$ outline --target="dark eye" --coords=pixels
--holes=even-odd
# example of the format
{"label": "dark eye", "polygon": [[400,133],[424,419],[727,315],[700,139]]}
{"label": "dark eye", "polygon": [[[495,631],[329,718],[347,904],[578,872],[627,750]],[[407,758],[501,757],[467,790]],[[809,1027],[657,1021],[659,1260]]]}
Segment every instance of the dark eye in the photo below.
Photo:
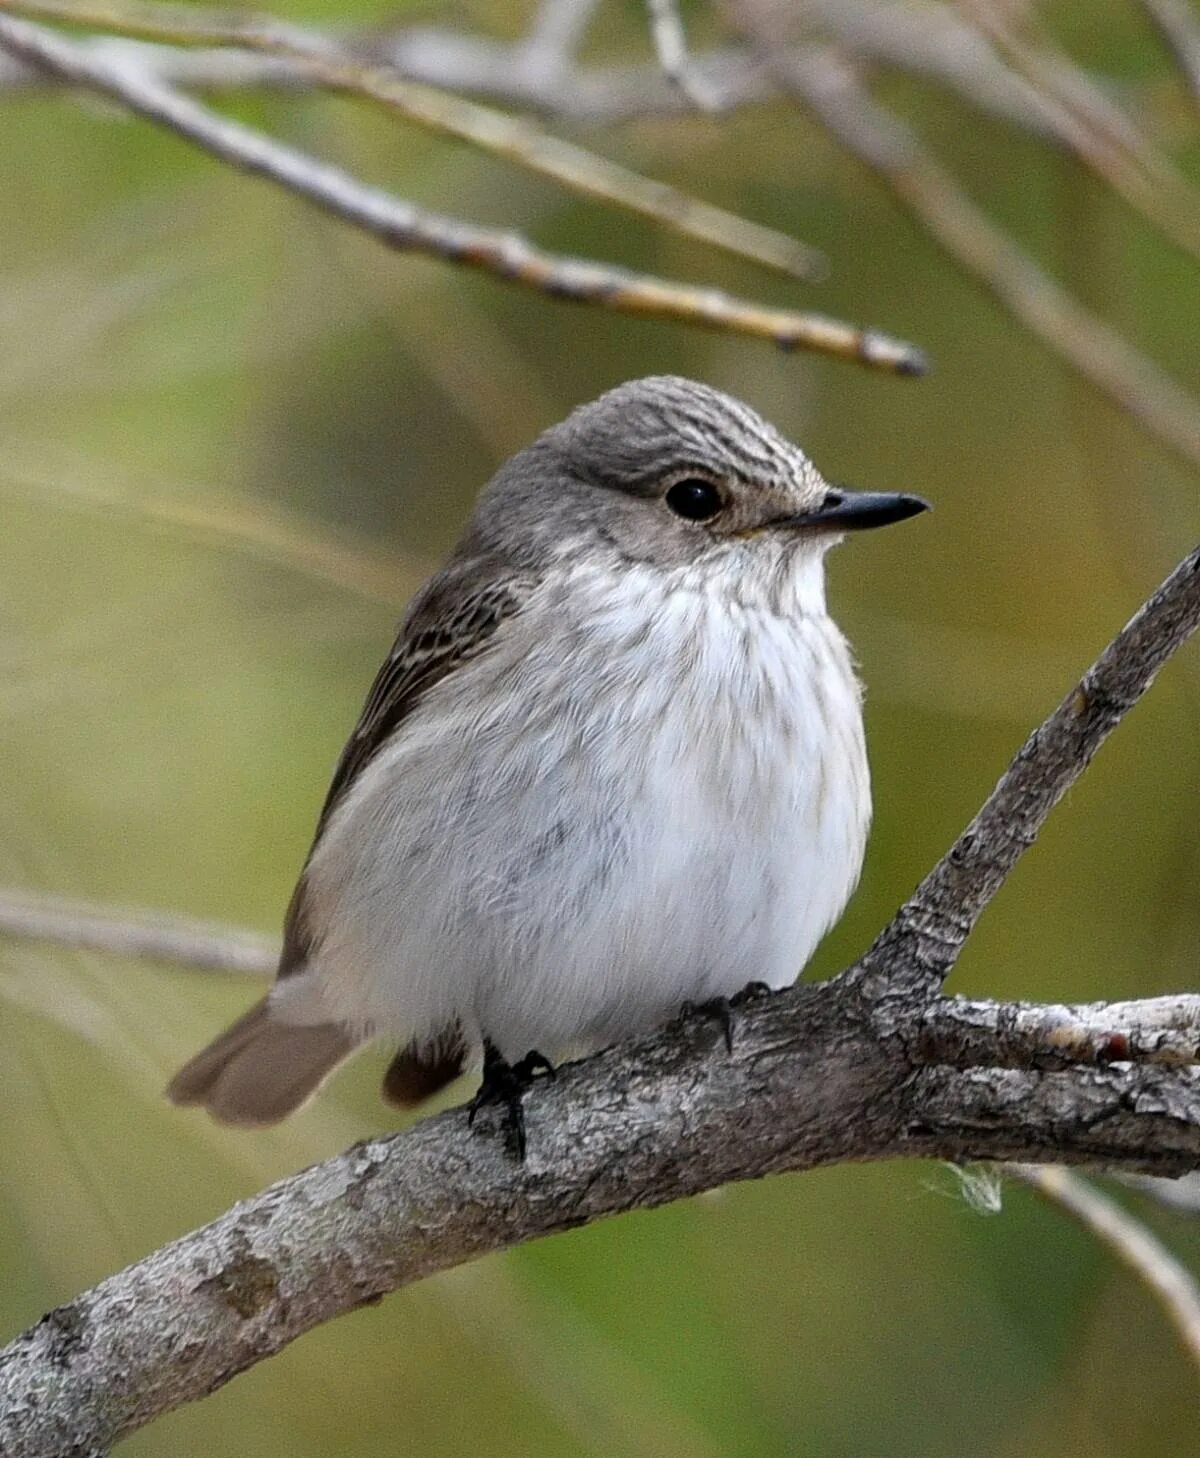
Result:
{"label": "dark eye", "polygon": [[672,484],[665,496],[666,505],[677,515],[690,521],[704,521],[715,517],[724,507],[724,500],[718,487],[703,478],[688,478]]}

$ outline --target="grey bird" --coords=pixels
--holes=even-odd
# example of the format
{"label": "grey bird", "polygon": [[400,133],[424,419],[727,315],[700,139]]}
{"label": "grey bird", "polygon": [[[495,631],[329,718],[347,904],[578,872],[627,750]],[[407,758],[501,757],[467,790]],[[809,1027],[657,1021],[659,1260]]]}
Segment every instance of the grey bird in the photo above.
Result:
{"label": "grey bird", "polygon": [[483,1052],[484,1080],[476,1100],[499,1099],[523,1153],[522,1091],[555,1053],[603,1045],[670,1019],[684,1003],[722,1008],[749,983],[789,986],[848,901],[860,873],[871,809],[859,690],[846,642],[825,609],[824,555],[846,532],[900,521],[926,509],[919,497],[831,488],[804,454],[747,406],[704,384],[669,376],[627,383],[580,408],[506,463],[484,491],[459,546],[413,602],[339,761],[286,920],[278,977],[269,994],[179,1072],[168,1095],[233,1124],[269,1125],[297,1109],[347,1056],[375,1037],[400,1044],[383,1082],[387,1099],[411,1106],[442,1088]]}

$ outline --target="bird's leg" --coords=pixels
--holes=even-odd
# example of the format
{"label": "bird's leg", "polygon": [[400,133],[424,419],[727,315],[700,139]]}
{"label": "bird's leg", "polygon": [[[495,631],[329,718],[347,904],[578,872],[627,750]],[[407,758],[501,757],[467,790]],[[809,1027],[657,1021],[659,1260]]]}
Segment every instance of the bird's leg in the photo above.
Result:
{"label": "bird's leg", "polygon": [[493,1044],[485,1038],[483,1075],[480,1087],[468,1106],[468,1126],[473,1125],[478,1111],[488,1103],[500,1104],[505,1112],[509,1147],[514,1148],[517,1158],[523,1162],[526,1154],[526,1138],[523,1105],[524,1093],[540,1074],[554,1078],[555,1070],[549,1059],[534,1049],[515,1064],[509,1064]]}
{"label": "bird's leg", "polygon": [[537,1077],[544,1076],[554,1080],[557,1075],[557,1070],[551,1061],[537,1050],[532,1050],[513,1067],[513,1072],[527,1087],[534,1082]]}

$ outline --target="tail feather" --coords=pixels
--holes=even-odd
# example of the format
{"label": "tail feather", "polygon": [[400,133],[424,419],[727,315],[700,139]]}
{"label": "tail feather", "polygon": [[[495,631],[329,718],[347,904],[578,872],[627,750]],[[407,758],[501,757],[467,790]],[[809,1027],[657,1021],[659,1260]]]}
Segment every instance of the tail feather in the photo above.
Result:
{"label": "tail feather", "polygon": [[202,1106],[218,1121],[237,1125],[262,1126],[277,1123],[305,1103],[359,1044],[346,1027],[338,1023],[294,1026],[273,1017],[266,997],[185,1065],[168,1086],[167,1095],[176,1104]]}
{"label": "tail feather", "polygon": [[384,1076],[382,1092],[387,1101],[401,1107],[411,1107],[421,1103],[452,1082],[463,1070],[467,1056],[467,1048],[459,1028],[456,1024],[443,1035],[424,1045],[408,1045],[397,1052]]}

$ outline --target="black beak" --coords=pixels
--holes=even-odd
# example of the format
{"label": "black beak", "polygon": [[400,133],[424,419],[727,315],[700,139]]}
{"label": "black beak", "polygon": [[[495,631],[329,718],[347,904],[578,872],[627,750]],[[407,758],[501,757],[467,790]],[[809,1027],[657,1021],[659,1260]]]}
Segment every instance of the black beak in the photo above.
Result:
{"label": "black beak", "polygon": [[811,512],[778,520],[772,525],[807,527],[839,532],[861,530],[889,525],[904,520],[931,509],[929,503],[917,496],[900,493],[857,492],[837,487],[829,490],[821,504]]}

